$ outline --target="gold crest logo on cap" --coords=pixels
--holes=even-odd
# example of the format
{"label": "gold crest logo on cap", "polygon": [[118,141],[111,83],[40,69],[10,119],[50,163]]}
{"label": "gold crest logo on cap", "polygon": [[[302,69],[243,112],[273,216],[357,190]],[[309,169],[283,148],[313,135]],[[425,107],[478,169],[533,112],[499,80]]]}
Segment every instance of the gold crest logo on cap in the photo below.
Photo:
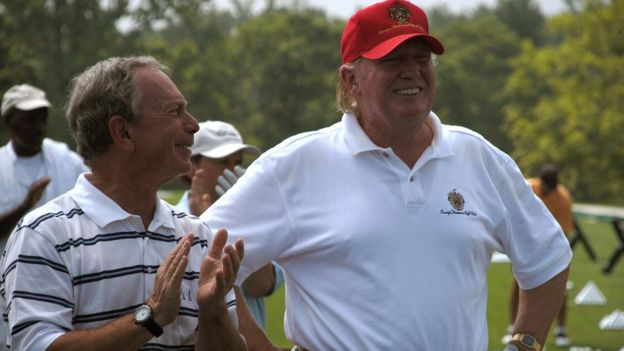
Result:
{"label": "gold crest logo on cap", "polygon": [[460,193],[456,192],[456,189],[453,189],[448,195],[448,200],[452,206],[455,210],[459,211],[463,210],[465,202],[464,198]]}
{"label": "gold crest logo on cap", "polygon": [[389,17],[399,24],[408,24],[411,16],[411,14],[409,10],[405,5],[397,3],[397,4],[392,5],[388,10]]}

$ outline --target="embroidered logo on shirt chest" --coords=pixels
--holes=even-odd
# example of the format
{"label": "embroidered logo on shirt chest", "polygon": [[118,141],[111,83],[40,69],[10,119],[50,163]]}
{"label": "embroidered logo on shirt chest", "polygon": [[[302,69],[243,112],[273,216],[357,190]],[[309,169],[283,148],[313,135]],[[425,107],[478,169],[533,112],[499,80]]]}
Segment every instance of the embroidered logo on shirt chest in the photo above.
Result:
{"label": "embroidered logo on shirt chest", "polygon": [[453,209],[447,210],[441,209],[439,214],[452,215],[457,215],[476,216],[476,211],[464,210],[466,202],[464,196],[455,188],[449,192],[447,196],[447,199]]}

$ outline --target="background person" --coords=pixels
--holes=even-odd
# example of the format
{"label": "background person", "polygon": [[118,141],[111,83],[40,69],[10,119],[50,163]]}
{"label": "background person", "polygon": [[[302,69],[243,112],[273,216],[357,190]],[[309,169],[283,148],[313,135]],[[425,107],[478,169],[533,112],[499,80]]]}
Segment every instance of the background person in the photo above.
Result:
{"label": "background person", "polygon": [[[244,144],[240,134],[233,125],[220,121],[206,121],[199,124],[199,130],[195,135],[195,139],[191,151],[191,160],[192,166],[188,175],[183,176],[184,181],[191,187],[191,191],[185,191],[176,207],[180,210],[198,216],[202,213],[220,196],[224,194],[238,179],[245,172],[242,167],[245,154],[252,155],[257,155],[260,151],[256,146]],[[264,298],[271,295],[283,282],[283,274],[280,266],[271,262],[249,276],[242,285],[243,294],[248,308],[254,319],[263,329],[266,325],[266,309]]]}
{"label": "background person", "polygon": [[79,174],[88,171],[81,157],[69,149],[66,144],[46,138],[48,114],[51,103],[47,100],[45,92],[29,84],[20,84],[12,87],[4,93],[2,98],[1,115],[3,122],[10,131],[10,141],[0,149],[0,195],[0,236],[3,248],[5,238],[24,214],[72,188]]}
{"label": "background person", "polygon": [[[48,114],[51,104],[47,99],[44,91],[28,84],[14,85],[3,94],[0,112],[3,123],[10,131],[10,141],[0,148],[0,214],[0,252],[4,249],[7,237],[18,222],[26,213],[72,188],[78,176],[88,170],[81,157],[69,149],[66,144],[46,138]],[[0,320],[0,347],[4,347],[6,336],[6,328],[4,320]]]}
{"label": "background person", "polygon": [[237,282],[274,259],[283,267],[286,285],[285,335],[300,347],[311,350],[486,350],[488,341],[486,315],[487,293],[486,272],[494,250],[508,255],[521,288],[519,310],[514,332],[517,338],[509,348],[540,349],[563,297],[571,250],[558,224],[532,192],[513,160],[474,132],[464,128],[446,125],[431,111],[435,95],[434,54],[442,54],[445,48],[428,31],[426,13],[408,1],[392,0],[365,7],[348,20],[341,42],[342,61],[338,90],[339,104],[344,113],[341,121],[327,128],[291,137],[257,158],[237,184],[200,216],[213,228],[228,228],[232,238],[245,238],[246,252]]}
{"label": "background person", "polygon": [[[543,202],[562,228],[567,237],[573,232],[573,199],[568,189],[563,185],[558,182],[558,175],[559,171],[557,166],[553,164],[544,164],[540,170],[538,177],[527,179],[533,191]],[[566,329],[567,309],[567,295],[566,295],[557,314],[557,326],[555,330],[555,345],[559,347],[566,347],[570,345],[570,340]],[[507,329],[511,332],[518,312],[519,289],[517,281],[513,278],[510,296],[510,325]],[[503,337],[503,343],[507,343],[511,338],[511,334],[509,334]]]}
{"label": "background person", "polygon": [[66,116],[80,153],[91,167],[92,172],[80,175],[73,189],[29,213],[11,235],[0,265],[2,275],[0,302],[4,314],[8,316],[9,333],[8,346],[14,350],[127,350],[150,349],[244,350],[245,345],[236,328],[236,305],[231,288],[242,253],[242,242],[226,247],[227,233],[221,230],[214,235],[199,219],[184,214],[157,197],[157,190],[164,183],[190,170],[190,147],[198,127],[196,120],[188,111],[185,98],[165,72],[165,67],[152,57],[131,57],[102,60],[73,79]]}

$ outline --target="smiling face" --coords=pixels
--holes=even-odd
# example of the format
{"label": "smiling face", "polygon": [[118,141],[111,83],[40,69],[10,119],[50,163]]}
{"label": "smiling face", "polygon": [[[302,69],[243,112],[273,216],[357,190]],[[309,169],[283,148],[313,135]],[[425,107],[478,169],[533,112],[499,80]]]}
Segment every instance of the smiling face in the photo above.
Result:
{"label": "smiling face", "polygon": [[198,123],[186,108],[186,100],[171,79],[161,71],[151,68],[143,68],[135,72],[136,85],[140,94],[138,111],[141,117],[137,123],[130,125],[129,130],[135,142],[135,154],[136,166],[144,172],[165,182],[189,171],[191,166],[189,158],[191,154],[190,147],[193,143],[193,135],[198,129]]}
{"label": "smiling face", "polygon": [[431,52],[428,46],[419,39],[412,39],[403,43],[387,55],[378,60],[360,59],[351,70],[342,73],[342,78],[357,101],[360,112],[359,119],[365,130],[369,128],[393,130],[413,130],[413,127],[420,127],[431,110],[435,96],[435,72]]}

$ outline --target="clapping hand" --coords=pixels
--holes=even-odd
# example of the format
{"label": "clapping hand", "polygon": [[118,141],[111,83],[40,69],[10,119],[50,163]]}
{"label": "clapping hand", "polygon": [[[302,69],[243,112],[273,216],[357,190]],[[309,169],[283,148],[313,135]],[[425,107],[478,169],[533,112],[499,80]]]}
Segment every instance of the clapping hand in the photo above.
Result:
{"label": "clapping hand", "polygon": [[199,284],[199,288],[197,294],[197,301],[201,310],[208,313],[217,311],[219,307],[225,307],[225,297],[227,293],[232,287],[238,271],[240,263],[244,255],[244,249],[242,240],[238,240],[233,248],[232,244],[226,246],[228,235],[226,230],[221,229],[216,232],[213,238],[209,252],[204,258],[200,269]]}
{"label": "clapping hand", "polygon": [[174,249],[160,266],[156,274],[153,291],[148,303],[152,308],[154,312],[154,320],[159,326],[163,327],[173,322],[177,316],[181,303],[180,299],[182,282],[183,278],[188,262],[188,257],[194,236],[193,234],[188,234],[180,240]]}

